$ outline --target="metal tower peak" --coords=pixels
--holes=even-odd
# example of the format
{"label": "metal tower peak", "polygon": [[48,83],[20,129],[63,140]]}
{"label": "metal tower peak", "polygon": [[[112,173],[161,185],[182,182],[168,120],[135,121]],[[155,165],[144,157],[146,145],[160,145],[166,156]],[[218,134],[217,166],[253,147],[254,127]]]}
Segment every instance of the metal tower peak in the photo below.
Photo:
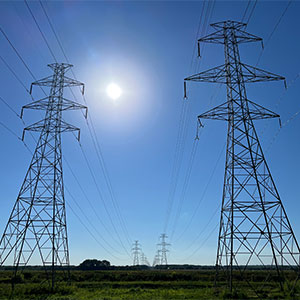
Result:
{"label": "metal tower peak", "polygon": [[228,29],[228,28],[235,29],[239,29],[243,28],[247,26],[247,24],[242,22],[230,20],[226,20],[226,21],[217,22],[210,25],[215,28],[219,28]]}

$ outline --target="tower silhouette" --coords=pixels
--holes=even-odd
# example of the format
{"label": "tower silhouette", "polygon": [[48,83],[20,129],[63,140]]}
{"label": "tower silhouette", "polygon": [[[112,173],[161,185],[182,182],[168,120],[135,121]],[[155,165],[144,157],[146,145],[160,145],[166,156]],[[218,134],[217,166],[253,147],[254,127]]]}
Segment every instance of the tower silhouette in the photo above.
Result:
{"label": "tower silhouette", "polygon": [[246,93],[245,83],[284,80],[284,78],[241,62],[238,45],[244,43],[262,41],[262,39],[244,31],[246,24],[233,21],[217,22],[211,25],[217,31],[198,40],[198,49],[200,49],[199,43],[205,42],[224,45],[225,64],[185,78],[185,96],[186,94],[186,81],[221,83],[226,84],[228,101],[198,116],[201,125],[201,119],[210,119],[228,121],[228,127],[224,183],[216,263],[216,283],[226,281],[230,289],[238,288],[241,281],[247,282],[257,294],[262,290],[263,284],[259,286],[251,283],[249,270],[251,266],[258,265],[264,270],[265,281],[271,281],[278,283],[283,290],[284,270],[288,268],[299,272],[300,249],[266,161],[253,121],[263,119],[280,117],[277,114],[249,100]]}
{"label": "tower silhouette", "polygon": [[150,266],[149,262],[146,256],[143,252],[141,252],[140,259],[140,264],[143,265]]}
{"label": "tower silhouette", "polygon": [[50,88],[50,93],[48,97],[42,99],[23,106],[21,116],[24,109],[45,110],[45,118],[25,128],[23,134],[27,131],[41,132],[36,147],[26,175],[11,213],[0,242],[0,265],[2,266],[13,253],[12,261],[14,268],[14,278],[19,270],[26,266],[35,255],[39,256],[46,272],[47,278],[53,290],[55,283],[55,267],[60,266],[69,268],[69,255],[66,218],[63,177],[61,138],[61,132],[77,131],[79,136],[79,129],[62,120],[62,111],[83,109],[87,111],[86,107],[63,97],[64,87],[82,86],[82,93],[84,85],[76,80],[66,77],[65,74],[73,65],[63,63],[56,63],[48,65],[53,71],[53,75],[32,83],[30,93],[33,86],[42,86]]}
{"label": "tower silhouette", "polygon": [[138,241],[139,240],[136,240],[133,245],[132,252],[133,250],[133,266],[138,266],[140,263],[140,252],[141,250],[140,245]]}
{"label": "tower silhouette", "polygon": [[156,244],[160,247],[161,247],[159,252],[160,254],[160,265],[166,265],[168,264],[167,259],[167,252],[169,252],[170,251],[166,248],[171,245],[172,244],[170,244],[166,242],[166,238],[168,238],[168,236],[164,233],[160,235],[160,243]]}
{"label": "tower silhouette", "polygon": [[161,257],[160,252],[162,251],[158,249],[156,252],[156,254],[155,254],[152,266],[155,267],[156,265],[160,265],[161,261]]}

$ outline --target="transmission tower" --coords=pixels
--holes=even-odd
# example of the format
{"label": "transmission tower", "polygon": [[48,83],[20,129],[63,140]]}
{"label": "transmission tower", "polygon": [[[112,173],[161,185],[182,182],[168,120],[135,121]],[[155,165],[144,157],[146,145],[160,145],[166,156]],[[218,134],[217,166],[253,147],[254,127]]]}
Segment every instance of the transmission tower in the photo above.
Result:
{"label": "transmission tower", "polygon": [[24,109],[45,110],[45,118],[25,128],[23,134],[27,131],[41,132],[28,170],[11,213],[0,242],[0,265],[2,266],[11,255],[14,268],[14,277],[27,265],[30,260],[36,262],[39,256],[45,269],[52,290],[55,285],[55,268],[59,266],[69,269],[69,255],[64,194],[61,140],[61,133],[66,132],[77,131],[79,136],[79,129],[63,121],[62,112],[66,110],[88,110],[85,106],[63,98],[64,87],[81,86],[83,91],[84,84],[64,75],[73,65],[56,63],[48,65],[53,71],[53,75],[32,83],[30,93],[33,86],[50,87],[50,93],[48,97],[42,99],[23,106],[21,116]]}
{"label": "transmission tower", "polygon": [[160,265],[167,265],[167,252],[169,252],[170,251],[166,248],[172,244],[167,243],[166,240],[169,237],[164,233],[160,235],[160,243],[156,244],[160,247],[160,254],[161,252],[160,261]]}
{"label": "transmission tower", "polygon": [[153,267],[155,267],[155,266],[160,264],[161,261],[161,257],[160,252],[162,251],[158,250],[157,251],[153,261]]}
{"label": "transmission tower", "polygon": [[250,284],[249,266],[260,265],[266,275],[266,280],[278,283],[283,289],[284,269],[289,268],[299,272],[300,249],[275,185],[261,147],[253,122],[255,120],[280,117],[277,114],[249,100],[246,93],[245,83],[284,80],[284,78],[241,62],[238,45],[244,43],[262,41],[262,39],[244,31],[246,24],[233,21],[217,22],[211,25],[217,31],[198,40],[198,50],[201,42],[224,45],[225,64],[194,75],[185,79],[185,89],[187,81],[222,83],[227,85],[227,102],[220,105],[197,117],[201,125],[201,119],[211,119],[227,121],[228,125],[225,173],[218,243],[216,265],[217,274],[216,283],[226,280],[230,289],[238,288],[240,281],[246,281],[257,294],[263,288]]}
{"label": "transmission tower", "polygon": [[140,261],[141,265],[143,265],[150,266],[150,265],[146,256],[143,252],[142,252],[140,256]]}
{"label": "transmission tower", "polygon": [[139,264],[140,251],[141,251],[140,245],[138,241],[139,240],[136,240],[133,245],[132,251],[133,255],[133,266],[138,266]]}

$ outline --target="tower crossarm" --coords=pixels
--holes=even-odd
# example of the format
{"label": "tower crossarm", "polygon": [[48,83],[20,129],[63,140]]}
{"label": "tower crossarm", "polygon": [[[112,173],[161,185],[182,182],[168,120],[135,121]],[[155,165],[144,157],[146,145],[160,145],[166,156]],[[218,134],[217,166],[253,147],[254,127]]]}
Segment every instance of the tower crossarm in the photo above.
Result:
{"label": "tower crossarm", "polygon": [[[84,94],[84,84],[74,79],[72,79],[66,76],[64,76],[63,87],[67,87],[82,86],[81,92]],[[30,94],[32,91],[32,87],[35,86],[50,86],[54,79],[54,76],[52,75],[47,77],[32,83],[30,89]]]}
{"label": "tower crossarm", "polygon": [[228,101],[198,116],[199,123],[202,124],[200,119],[213,119],[218,120],[229,121],[234,116],[237,121],[246,119],[257,120],[273,118],[280,118],[279,115],[264,107],[249,100],[247,100],[248,109],[246,111],[242,111],[239,107],[239,105],[233,107],[233,110],[230,110],[231,103]]}
{"label": "tower crossarm", "polygon": [[[79,140],[80,134],[80,129],[62,120],[60,121],[60,125],[59,129],[55,124],[49,124],[48,130],[50,131],[48,132],[55,132],[59,133],[68,132],[72,132],[77,131],[78,133],[77,139]],[[22,139],[24,139],[25,132],[28,131],[41,132],[45,130],[45,124],[44,120],[41,120],[37,122],[25,128],[24,127]]]}
{"label": "tower crossarm", "polygon": [[[233,66],[228,63],[207,70],[190,76],[185,78],[184,81],[208,82],[213,83],[218,83],[227,84],[228,76],[228,68],[231,68]],[[243,83],[250,83],[266,81],[274,81],[285,80],[285,78],[281,76],[246,64],[239,62],[241,73],[242,74],[238,74],[243,77]],[[240,84],[240,76],[236,76],[231,78],[231,84]]]}
{"label": "tower crossarm", "polygon": [[52,87],[52,84],[56,77],[62,75],[63,73],[63,76],[62,87],[66,87],[81,86],[81,91],[83,95],[84,93],[84,83],[81,82],[71,78],[65,76],[65,72],[70,69],[74,65],[64,63],[60,64],[59,63],[60,67],[58,70],[58,65],[59,64],[55,63],[53,64],[49,64],[48,66],[53,69],[56,73],[52,75],[36,81],[32,83],[30,89],[30,93],[32,92],[32,88],[34,85],[39,86],[47,86]]}
{"label": "tower crossarm", "polygon": [[[224,34],[224,30],[222,29],[213,33],[201,38],[198,40],[198,44],[203,43],[201,42],[209,43],[220,44],[224,44],[225,35]],[[262,38],[256,36],[241,30],[237,30],[236,33],[236,37],[237,43],[243,43],[256,42],[261,41],[262,43]]]}
{"label": "tower crossarm", "polygon": [[[83,105],[65,98],[62,98],[61,101],[60,106],[60,110],[64,111],[69,110],[85,110],[85,118],[87,118],[87,113],[88,109],[87,107]],[[49,104],[49,97],[45,97],[45,98],[32,102],[22,107],[21,114],[21,119],[23,116],[24,109],[43,110],[47,110],[47,108]]]}

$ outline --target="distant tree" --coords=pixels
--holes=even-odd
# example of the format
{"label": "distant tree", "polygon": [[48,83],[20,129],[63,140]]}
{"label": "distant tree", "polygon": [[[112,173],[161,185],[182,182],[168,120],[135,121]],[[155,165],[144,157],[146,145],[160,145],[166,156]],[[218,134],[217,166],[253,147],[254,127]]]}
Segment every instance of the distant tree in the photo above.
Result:
{"label": "distant tree", "polygon": [[79,266],[79,268],[83,270],[93,270],[97,269],[99,270],[104,269],[108,269],[110,266],[110,262],[106,260],[100,261],[102,260],[92,259],[85,259]]}

